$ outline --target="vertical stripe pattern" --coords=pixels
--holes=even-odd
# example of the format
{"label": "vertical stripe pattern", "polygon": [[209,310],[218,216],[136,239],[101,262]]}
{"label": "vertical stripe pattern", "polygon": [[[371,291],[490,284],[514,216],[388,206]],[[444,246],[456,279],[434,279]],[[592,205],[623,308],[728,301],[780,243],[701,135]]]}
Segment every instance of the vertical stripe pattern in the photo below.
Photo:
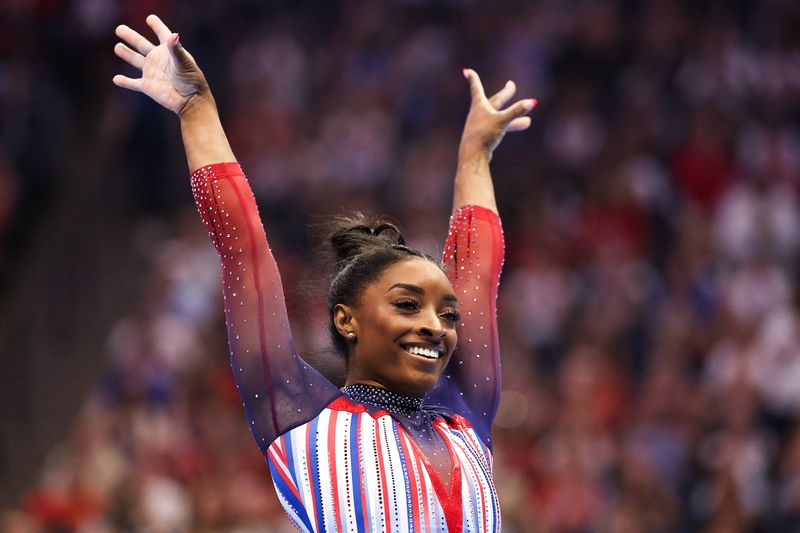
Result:
{"label": "vertical stripe pattern", "polygon": [[460,479],[452,479],[453,493],[447,494],[424,454],[402,427],[387,413],[370,414],[361,406],[341,397],[309,422],[291,430],[273,442],[266,455],[273,481],[281,502],[290,519],[301,531],[366,533],[372,531],[412,532],[443,531],[496,532],[501,530],[499,506],[491,474],[491,454],[466,420],[456,415],[446,423],[442,418],[436,422],[437,430],[445,440],[451,454],[453,471]]}

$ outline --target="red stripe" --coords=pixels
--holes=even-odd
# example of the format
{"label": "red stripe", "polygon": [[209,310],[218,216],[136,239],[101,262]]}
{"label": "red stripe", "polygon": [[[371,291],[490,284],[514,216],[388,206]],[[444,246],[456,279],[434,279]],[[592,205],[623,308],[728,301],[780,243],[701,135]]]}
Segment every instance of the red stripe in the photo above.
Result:
{"label": "red stripe", "polygon": [[[434,427],[441,435],[448,449],[452,466],[450,494],[443,501],[443,506],[449,531],[462,531],[463,508],[463,504],[461,492],[461,466],[458,458],[452,447],[446,431],[442,429],[440,425],[435,423]],[[435,481],[441,485],[442,492],[445,492],[445,488],[437,474]],[[427,462],[426,466],[428,466],[433,469]]]}
{"label": "red stripe", "polygon": [[[424,475],[424,467],[421,459],[417,453],[414,457],[419,473],[422,494],[424,499],[422,507],[425,513],[430,514],[430,502],[428,498],[428,487]],[[426,522],[430,522],[433,516],[429,516]],[[425,523],[426,528],[433,524]],[[413,439],[409,441],[414,445]]]}
{"label": "red stripe", "polygon": [[474,431],[470,431],[472,427],[467,420],[459,415],[452,416],[449,426],[459,431],[464,437],[483,467],[490,473],[491,466],[486,459],[492,455],[479,438],[476,439]]}
{"label": "red stripe", "polygon": [[376,420],[384,416],[390,416],[388,412],[384,410],[380,410],[373,413],[369,413],[366,407],[362,404],[357,404],[352,402],[344,396],[340,396],[331,402],[327,407],[333,410],[346,411],[352,413],[367,413]]}
{"label": "red stripe", "polygon": [[449,531],[461,531],[462,527],[463,505],[461,494],[461,469],[459,461],[446,434],[436,422],[433,426],[441,435],[448,449],[451,461],[451,490],[449,495],[445,486],[427,457],[413,440],[410,441],[421,458],[432,482],[436,493],[444,511]]}
{"label": "red stripe", "polygon": [[380,435],[380,423],[379,421],[375,424],[376,446],[376,450],[379,462],[379,476],[383,493],[383,499],[385,526],[385,531],[390,533],[391,527],[389,513],[388,490],[386,482],[387,477],[385,473],[385,469],[381,449],[382,449]]}
{"label": "red stripe", "polygon": [[397,425],[400,435],[400,440],[404,456],[405,455],[410,484],[410,490],[412,497],[412,503],[414,523],[414,531],[421,531],[421,528],[419,512],[419,498],[417,492],[417,480],[412,468],[408,468],[414,460],[414,457],[407,444],[408,437],[400,424]]}
{"label": "red stripe", "polygon": [[[300,501],[302,501],[302,498],[297,488],[291,478],[286,476],[285,469],[276,466],[276,469],[283,480],[290,489],[296,498]],[[281,462],[278,457],[278,456],[272,448],[267,451],[273,455],[273,460],[277,465],[284,464],[286,467],[285,462]]]}
{"label": "red stripe", "polygon": [[329,469],[332,482],[335,521],[338,527],[346,528],[340,519],[339,498],[339,494],[336,461],[337,454],[336,451],[336,422],[338,411],[332,410],[329,422],[328,435],[328,450],[333,452],[329,454]]}
{"label": "red stripe", "polygon": [[344,396],[340,396],[331,402],[327,407],[332,410],[344,411],[356,414],[357,413],[362,413],[366,412],[366,407],[361,404],[356,404],[352,402]]}
{"label": "red stripe", "polygon": [[275,451],[281,459],[283,463],[288,464],[286,453],[286,434],[280,436],[276,442],[279,442],[279,445],[272,444],[274,445],[269,448],[274,448]]}

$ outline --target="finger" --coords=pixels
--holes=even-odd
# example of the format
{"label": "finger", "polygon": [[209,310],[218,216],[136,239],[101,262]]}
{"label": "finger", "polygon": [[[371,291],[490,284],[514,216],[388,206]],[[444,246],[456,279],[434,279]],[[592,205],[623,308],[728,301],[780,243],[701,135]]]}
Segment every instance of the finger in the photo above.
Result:
{"label": "finger", "polygon": [[532,110],[538,102],[534,99],[525,99],[517,102],[499,113],[502,118],[510,124],[511,121],[526,114]]}
{"label": "finger", "polygon": [[122,88],[139,92],[142,92],[143,85],[143,81],[140,77],[135,79],[120,75],[115,75],[112,80],[114,84]]}
{"label": "finger", "polygon": [[492,96],[489,99],[490,104],[497,110],[501,109],[513,96],[516,91],[516,86],[513,81],[509,80],[503,88]]}
{"label": "finger", "polygon": [[145,57],[155,46],[150,41],[137,32],[126,25],[118,25],[115,32],[117,36]]}
{"label": "finger", "polygon": [[465,68],[463,71],[464,76],[469,83],[472,101],[474,102],[485,98],[484,88],[478,75],[474,70]]}
{"label": "finger", "polygon": [[522,131],[528,128],[531,124],[531,118],[526,116],[513,119],[509,124],[506,131],[513,132],[518,131]]}
{"label": "finger", "polygon": [[114,48],[114,51],[116,55],[137,69],[142,70],[144,63],[144,56],[130,49],[129,47],[122,43],[117,43]]}
{"label": "finger", "polygon": [[155,33],[159,40],[159,44],[164,44],[169,39],[172,34],[170,30],[158,16],[151,14],[145,19],[148,25]]}

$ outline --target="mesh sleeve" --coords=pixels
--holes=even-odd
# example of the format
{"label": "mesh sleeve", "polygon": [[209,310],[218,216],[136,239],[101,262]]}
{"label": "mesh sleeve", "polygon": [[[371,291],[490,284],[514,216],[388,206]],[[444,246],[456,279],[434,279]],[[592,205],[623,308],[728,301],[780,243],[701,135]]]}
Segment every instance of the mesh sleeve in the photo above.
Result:
{"label": "mesh sleeve", "polygon": [[219,163],[199,168],[191,174],[192,191],[199,211],[207,227],[212,242],[220,256],[226,321],[231,364],[247,415],[251,431],[263,454],[275,438],[286,431],[315,417],[323,408],[340,394],[337,388],[303,360],[297,353],[289,324],[279,271],[268,244],[252,191],[238,163]]}
{"label": "mesh sleeve", "polygon": [[429,396],[429,401],[453,410],[467,418],[486,444],[490,446],[490,429],[499,403],[501,387],[501,369],[496,314],[496,302],[504,254],[504,239],[499,217],[491,210],[478,206],[463,206],[453,214],[443,255],[443,264],[459,300],[459,310],[462,317],[457,327],[458,337],[457,347],[438,384]]}

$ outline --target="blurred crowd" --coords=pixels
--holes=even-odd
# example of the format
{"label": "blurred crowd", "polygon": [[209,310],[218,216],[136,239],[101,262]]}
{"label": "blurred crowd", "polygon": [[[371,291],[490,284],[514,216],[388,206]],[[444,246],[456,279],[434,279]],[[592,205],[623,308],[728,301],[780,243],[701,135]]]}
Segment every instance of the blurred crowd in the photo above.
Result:
{"label": "blurred crowd", "polygon": [[[55,5],[72,21],[70,39],[105,46],[92,94],[112,95],[101,112],[125,118],[117,142],[123,147],[117,179],[130,180],[132,208],[150,211],[138,235],[153,267],[146,290],[114,328],[107,342],[108,366],[71,433],[53,448],[28,494],[2,517],[7,531],[293,531],[277,503],[265,463],[249,436],[226,356],[217,258],[193,209],[174,119],[154,104],[111,87],[110,76],[127,68],[112,61],[113,27],[121,21],[145,32],[144,15],[157,11],[204,68],[217,97],[232,145],[252,184],[282,273],[298,346],[335,380],[341,378],[340,362],[327,352],[323,283],[310,265],[308,227],[319,216],[353,208],[397,218],[413,245],[436,254],[444,240],[459,133],[469,102],[461,67],[476,68],[490,93],[512,78],[523,96],[539,98],[530,132],[508,135],[494,156],[493,171],[508,245],[499,305],[505,389],[494,432],[496,472],[505,532],[800,531],[800,204],[800,5],[795,0],[683,1],[656,0],[496,2],[457,0],[282,2],[190,3],[162,0],[124,4],[115,0],[11,2],[17,17],[35,17]],[[59,79],[58,67],[31,60],[36,50],[0,62],[0,105],[18,115],[3,114],[0,131],[6,139],[19,119],[34,136],[45,112],[62,134],[74,125],[72,106],[86,95],[52,82],[43,95],[28,89],[32,79]],[[0,151],[0,249],[24,203],[30,147],[18,135]],[[0,50],[26,45],[24,39],[0,31]]]}

